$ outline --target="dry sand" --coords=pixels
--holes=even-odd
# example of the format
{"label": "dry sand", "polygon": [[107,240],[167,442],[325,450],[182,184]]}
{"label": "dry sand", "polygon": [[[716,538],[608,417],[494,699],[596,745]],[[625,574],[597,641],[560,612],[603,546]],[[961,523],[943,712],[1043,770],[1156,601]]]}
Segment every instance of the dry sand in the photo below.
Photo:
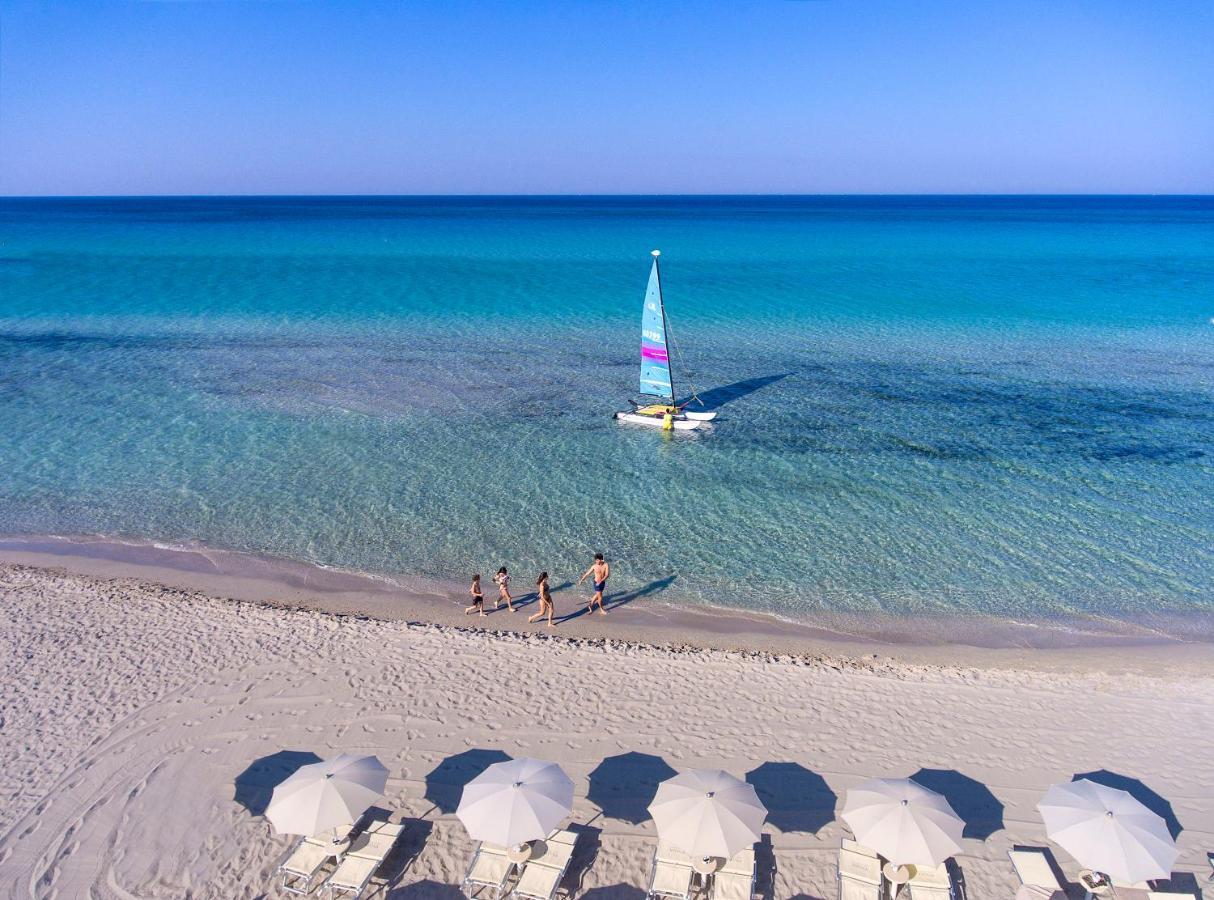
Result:
{"label": "dry sand", "polygon": [[[472,845],[453,813],[461,784],[494,759],[523,754],[560,761],[576,782],[573,822],[584,833],[567,886],[577,898],[639,900],[656,836],[643,814],[655,781],[681,767],[713,766],[751,777],[772,811],[765,833],[760,887],[769,898],[834,898],[834,854],[844,830],[833,815],[846,789],[869,775],[914,775],[947,793],[970,826],[960,865],[968,900],[1013,897],[1015,881],[1005,853],[1014,844],[1045,844],[1035,802],[1049,783],[1099,769],[1141,781],[1172,805],[1182,851],[1172,887],[1197,892],[1205,885],[1206,851],[1214,851],[1214,682],[1207,653],[1173,645],[1109,650],[1074,667],[1071,651],[1024,651],[1013,656],[935,647],[933,657],[850,655],[834,649],[812,655],[784,656],[460,629],[231,601],[153,583],[0,565],[0,792],[0,897],[275,897],[271,873],[289,844],[260,815],[271,786],[301,762],[342,751],[376,753],[391,770],[386,806],[407,820],[409,839],[390,866],[390,897],[453,898]],[[1078,871],[1074,860],[1056,851],[1068,877]],[[997,664],[971,666],[976,654]]]}

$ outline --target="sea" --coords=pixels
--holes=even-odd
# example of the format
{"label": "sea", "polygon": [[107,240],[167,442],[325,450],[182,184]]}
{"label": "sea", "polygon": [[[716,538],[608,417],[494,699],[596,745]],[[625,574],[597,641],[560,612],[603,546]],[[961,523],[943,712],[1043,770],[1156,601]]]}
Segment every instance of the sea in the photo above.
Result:
{"label": "sea", "polygon": [[[761,611],[802,621],[833,613],[880,616],[1194,623],[1194,635],[1214,623],[1214,198],[1097,196],[725,197],[261,197],[0,199],[0,534],[80,535],[218,548],[363,572],[460,581],[505,565],[525,583],[543,568],[557,581],[577,577],[597,551],[613,561],[616,589],[659,602]],[[660,249],[677,393],[718,418],[701,431],[669,434],[612,420],[637,395],[640,315],[653,249]]]}

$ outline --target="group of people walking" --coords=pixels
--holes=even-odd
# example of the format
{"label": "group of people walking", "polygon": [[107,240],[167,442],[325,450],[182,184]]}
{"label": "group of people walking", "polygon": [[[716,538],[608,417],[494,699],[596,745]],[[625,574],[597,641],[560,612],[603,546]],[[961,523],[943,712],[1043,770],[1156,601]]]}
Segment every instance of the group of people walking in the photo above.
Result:
{"label": "group of people walking", "polygon": [[[611,573],[610,566],[602,553],[596,553],[592,564],[576,582],[579,586],[589,577],[593,578],[594,593],[587,608],[587,612],[592,612],[597,604],[599,615],[606,615],[602,597]],[[554,604],[548,582],[549,574],[545,571],[540,573],[536,583],[539,611],[528,618],[527,622],[534,622],[547,617],[548,628],[556,628]],[[498,596],[493,606],[497,610],[504,601],[509,612],[515,612],[514,599],[510,591],[510,576],[506,566],[501,566],[492,580],[498,588]],[[484,596],[481,586],[481,577],[479,573],[473,575],[470,590],[472,602],[465,610],[465,614],[478,614],[486,617]]]}

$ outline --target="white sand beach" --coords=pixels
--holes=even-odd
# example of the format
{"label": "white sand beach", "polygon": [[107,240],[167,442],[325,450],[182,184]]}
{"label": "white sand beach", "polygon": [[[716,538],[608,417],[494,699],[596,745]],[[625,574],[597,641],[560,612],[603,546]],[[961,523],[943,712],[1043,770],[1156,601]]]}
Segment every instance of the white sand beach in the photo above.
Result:
{"label": "white sand beach", "polygon": [[[582,835],[566,887],[577,898],[636,900],[642,896],[656,835],[644,812],[656,782],[678,768],[713,766],[750,778],[771,810],[760,855],[760,888],[767,898],[834,898],[835,852],[845,831],[835,815],[847,788],[870,776],[914,776],[947,795],[968,825],[959,866],[968,900],[1012,897],[1017,884],[1005,852],[1015,844],[1046,845],[1035,803],[1050,783],[1097,771],[1141,782],[1168,804],[1181,851],[1171,887],[1197,893],[1208,887],[1206,853],[1214,850],[1214,677],[1207,648],[1115,648],[1084,656],[1063,650],[1003,654],[935,647],[932,656],[881,649],[878,656],[828,649],[794,656],[470,630],[239,602],[147,582],[8,565],[0,566],[0,792],[0,896],[45,898],[281,897],[271,874],[292,839],[275,835],[262,814],[271,786],[301,763],[345,751],[376,754],[391,770],[385,806],[408,823],[407,840],[389,865],[390,886],[378,896],[452,899],[473,845],[453,813],[461,785],[492,761],[523,754],[558,761],[576,781],[572,827]],[[1076,861],[1054,850],[1068,878],[1076,876]]]}

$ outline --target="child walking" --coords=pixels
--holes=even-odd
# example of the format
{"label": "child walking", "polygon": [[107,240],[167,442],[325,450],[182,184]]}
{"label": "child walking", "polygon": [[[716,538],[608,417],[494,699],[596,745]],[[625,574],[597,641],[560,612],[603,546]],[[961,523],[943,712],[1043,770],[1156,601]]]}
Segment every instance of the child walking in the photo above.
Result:
{"label": "child walking", "polygon": [[509,611],[514,612],[515,610],[512,604],[512,597],[509,591],[509,584],[510,578],[507,571],[507,567],[503,566],[498,571],[494,578],[499,590],[499,594],[494,608],[497,609],[503,599],[506,601]]}
{"label": "child walking", "polygon": [[556,627],[553,621],[554,607],[548,584],[548,575],[546,571],[541,573],[537,581],[537,591],[540,608],[538,613],[529,617],[527,622],[533,622],[541,619],[547,614],[548,620],[548,628]]}
{"label": "child walking", "polygon": [[481,589],[480,580],[480,574],[478,573],[473,575],[470,588],[470,592],[472,599],[472,604],[465,609],[465,615],[470,614],[477,611],[481,617],[487,616],[484,610],[484,597]]}

